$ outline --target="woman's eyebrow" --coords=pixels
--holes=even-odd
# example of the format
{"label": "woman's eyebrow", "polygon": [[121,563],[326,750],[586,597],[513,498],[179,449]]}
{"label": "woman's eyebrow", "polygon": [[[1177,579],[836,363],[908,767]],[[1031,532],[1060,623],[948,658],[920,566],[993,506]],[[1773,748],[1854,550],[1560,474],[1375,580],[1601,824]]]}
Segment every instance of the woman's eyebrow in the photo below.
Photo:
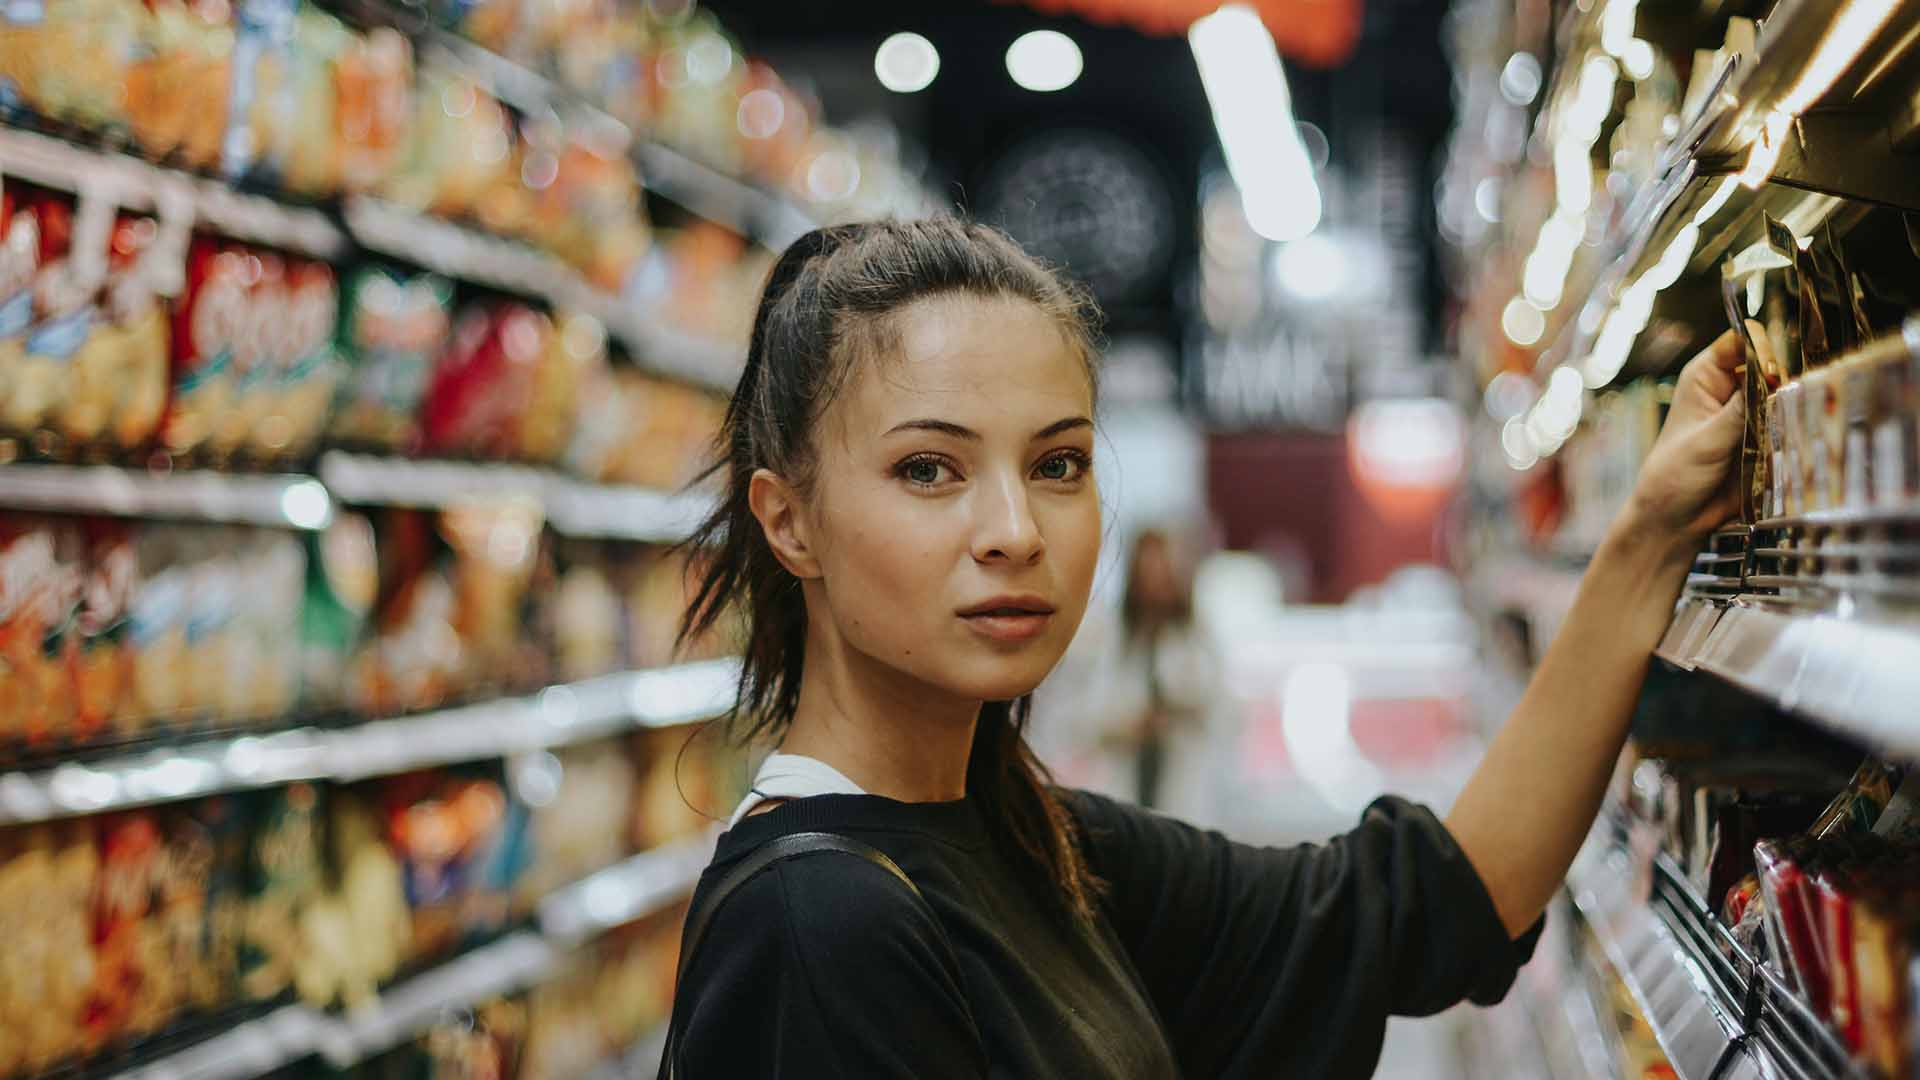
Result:
{"label": "woman's eyebrow", "polygon": [[889,429],[884,435],[890,435],[905,431],[917,430],[934,432],[972,441],[981,441],[981,436],[973,430],[953,422],[929,418],[920,418],[902,422]]}
{"label": "woman's eyebrow", "polygon": [[1037,431],[1032,438],[1036,441],[1047,439],[1067,431],[1082,428],[1089,428],[1093,426],[1089,418],[1082,416],[1073,416],[1056,421]]}

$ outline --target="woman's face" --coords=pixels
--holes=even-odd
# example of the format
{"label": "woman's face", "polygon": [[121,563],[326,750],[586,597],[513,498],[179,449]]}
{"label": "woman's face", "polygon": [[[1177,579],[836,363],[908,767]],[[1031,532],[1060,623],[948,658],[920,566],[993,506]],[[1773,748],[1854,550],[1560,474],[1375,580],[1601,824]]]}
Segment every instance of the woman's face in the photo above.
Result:
{"label": "woman's face", "polygon": [[834,630],[852,650],[955,697],[977,700],[1008,700],[1032,690],[1060,659],[1083,617],[1098,557],[1101,509],[1093,476],[1092,388],[1088,371],[1057,325],[1036,306],[1022,300],[953,295],[916,302],[894,316],[900,355],[858,364],[817,430],[818,472],[806,512],[822,597]]}

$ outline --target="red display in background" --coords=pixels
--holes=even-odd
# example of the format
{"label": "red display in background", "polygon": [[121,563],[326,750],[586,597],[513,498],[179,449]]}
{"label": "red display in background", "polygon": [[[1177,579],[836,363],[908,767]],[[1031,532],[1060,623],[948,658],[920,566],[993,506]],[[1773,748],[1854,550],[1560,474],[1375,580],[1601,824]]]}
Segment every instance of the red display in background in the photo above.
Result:
{"label": "red display in background", "polygon": [[[1250,3],[1264,19],[1282,56],[1312,67],[1330,68],[1339,66],[1352,56],[1362,30],[1363,0],[1241,0]],[[1075,15],[1095,22],[1124,23],[1146,33],[1184,34],[1193,22],[1223,6],[1219,0],[1022,0],[1027,6],[1051,15]]]}
{"label": "red display in background", "polygon": [[1417,563],[1447,566],[1442,526],[1447,500],[1414,500],[1394,506],[1391,514],[1365,492],[1353,477],[1348,438],[1343,434],[1285,433],[1214,434],[1208,441],[1207,473],[1208,501],[1224,528],[1224,546],[1274,556],[1283,567],[1302,564],[1307,578],[1304,595],[1289,581],[1288,602],[1340,603],[1360,586],[1380,583],[1396,568]]}

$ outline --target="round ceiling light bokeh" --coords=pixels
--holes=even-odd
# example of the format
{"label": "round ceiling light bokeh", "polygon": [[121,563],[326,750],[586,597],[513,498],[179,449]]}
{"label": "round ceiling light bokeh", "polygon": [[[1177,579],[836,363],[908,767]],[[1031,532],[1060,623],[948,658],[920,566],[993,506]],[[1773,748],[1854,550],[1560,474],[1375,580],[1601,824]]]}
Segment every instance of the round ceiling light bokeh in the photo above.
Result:
{"label": "round ceiling light bokeh", "polygon": [[907,94],[923,90],[933,82],[939,72],[940,60],[938,52],[930,40],[920,34],[904,31],[889,36],[876,51],[874,63],[875,75],[884,87],[893,92]]}
{"label": "round ceiling light bokeh", "polygon": [[1077,44],[1065,34],[1051,30],[1035,30],[1022,35],[1011,44],[1006,54],[1006,68],[1015,83],[1025,89],[1037,92],[1055,92],[1072,85],[1083,71],[1083,57]]}

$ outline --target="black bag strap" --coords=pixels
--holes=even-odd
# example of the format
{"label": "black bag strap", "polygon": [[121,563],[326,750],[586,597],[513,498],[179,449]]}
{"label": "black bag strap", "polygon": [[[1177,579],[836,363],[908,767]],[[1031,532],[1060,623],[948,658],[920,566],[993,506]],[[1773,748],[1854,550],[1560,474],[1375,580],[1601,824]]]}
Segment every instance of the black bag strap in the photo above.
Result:
{"label": "black bag strap", "polygon": [[769,842],[755,850],[725,874],[700,906],[689,912],[683,936],[675,982],[676,996],[657,1080],[676,1080],[677,1070],[675,1064],[680,1014],[678,992],[682,978],[691,966],[713,917],[728,898],[757,874],[781,860],[822,852],[837,852],[857,856],[886,870],[906,886],[930,917],[934,917],[931,907],[910,877],[886,854],[866,843],[832,832],[811,831],[791,834]]}

